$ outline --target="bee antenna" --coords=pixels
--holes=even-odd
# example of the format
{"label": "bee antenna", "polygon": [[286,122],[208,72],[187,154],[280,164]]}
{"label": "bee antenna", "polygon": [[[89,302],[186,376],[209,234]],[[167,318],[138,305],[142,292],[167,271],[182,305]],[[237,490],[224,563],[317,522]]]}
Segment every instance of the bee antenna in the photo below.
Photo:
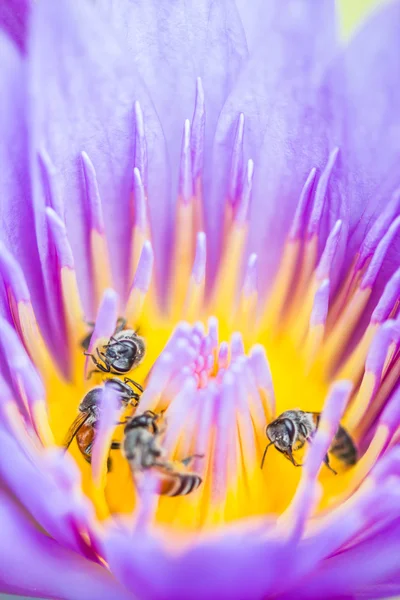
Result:
{"label": "bee antenna", "polygon": [[262,458],[261,465],[261,469],[263,469],[264,463],[268,448],[274,443],[272,442],[270,442],[270,443],[266,445]]}

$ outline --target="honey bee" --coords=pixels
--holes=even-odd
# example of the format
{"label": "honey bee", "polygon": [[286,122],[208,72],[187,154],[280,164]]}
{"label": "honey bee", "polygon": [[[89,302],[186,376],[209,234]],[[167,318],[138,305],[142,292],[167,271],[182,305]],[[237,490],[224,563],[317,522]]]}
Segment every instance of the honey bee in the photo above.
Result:
{"label": "honey bee", "polygon": [[[298,450],[304,446],[305,442],[311,442],[314,435],[319,425],[321,413],[315,412],[305,412],[297,409],[283,412],[279,417],[268,425],[266,429],[266,434],[270,442],[266,447],[262,458],[261,467],[262,469],[268,448],[272,445],[288,459],[295,467],[303,465],[296,462],[292,452]],[[344,428],[339,425],[328,452],[348,466],[354,465],[357,461],[357,450],[351,438]],[[330,466],[328,453],[323,461],[332,473],[337,474],[335,470]]]}
{"label": "honey bee", "polygon": [[[150,411],[146,411],[142,414],[131,418],[125,426],[122,450],[123,454],[128,461],[134,478],[141,472],[150,469],[157,474],[160,486],[157,494],[161,495],[174,496],[187,495],[199,487],[202,482],[201,477],[192,472],[179,471],[180,463],[165,461],[165,451],[156,439],[163,433],[157,423],[160,416]],[[197,457],[201,458],[203,455],[194,454],[180,461],[181,465],[188,466],[193,459]],[[117,447],[118,442],[114,442],[113,448]]]}
{"label": "honey bee", "polygon": [[[91,463],[92,450],[101,409],[98,403],[99,398],[103,389],[99,386],[90,390],[84,397],[79,406],[79,413],[69,429],[63,445],[67,450],[75,437],[80,451],[87,462]],[[125,378],[124,382],[116,378],[106,380],[104,385],[114,389],[119,395],[119,399],[121,403],[121,407],[126,407],[129,405],[137,406],[140,398],[139,394],[133,390],[129,384],[134,385],[140,392],[144,391],[140,385],[128,378]]]}
{"label": "honey bee", "polygon": [[[91,340],[95,326],[95,322],[91,321],[85,321],[84,322],[90,329],[87,335],[81,340],[80,345],[86,352],[89,348]],[[120,316],[117,320],[115,333],[122,330],[126,327],[126,321],[127,320]]]}
{"label": "honey bee", "polygon": [[[143,338],[138,335],[134,330],[125,329],[126,323],[126,319],[118,318],[117,327],[108,342],[104,345],[102,350],[96,347],[96,352],[97,356],[86,351],[84,352],[85,356],[89,356],[97,368],[92,371],[89,376],[94,372],[110,373],[119,375],[127,373],[140,364],[144,357],[145,353],[145,344]],[[81,342],[82,347],[87,344],[89,348],[91,336],[88,341],[89,336]]]}

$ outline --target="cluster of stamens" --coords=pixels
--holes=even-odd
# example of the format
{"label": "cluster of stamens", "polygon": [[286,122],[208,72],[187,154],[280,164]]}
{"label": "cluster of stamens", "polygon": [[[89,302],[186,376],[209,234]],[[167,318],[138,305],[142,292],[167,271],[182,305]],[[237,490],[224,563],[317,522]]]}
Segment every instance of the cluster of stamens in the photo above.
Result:
{"label": "cluster of stamens", "polygon": [[[43,446],[62,445],[68,425],[76,418],[78,404],[93,388],[94,379],[87,379],[94,366],[92,356],[84,357],[81,343],[88,333],[83,314],[97,315],[88,351],[103,368],[92,378],[130,377],[145,388],[133,417],[148,411],[164,414],[167,424],[161,443],[169,460],[178,462],[193,454],[205,455],[195,460],[192,468],[203,478],[203,485],[185,501],[187,512],[182,521],[199,526],[253,514],[282,513],[295,496],[301,478],[315,479],[341,421],[360,451],[359,462],[345,475],[328,479],[325,468],[320,472],[324,488],[320,507],[336,504],[356,491],[380,456],[396,441],[398,410],[394,392],[400,371],[398,306],[400,270],[391,276],[365,328],[363,322],[386,254],[400,227],[399,194],[395,193],[378,219],[372,224],[351,265],[345,264],[342,250],[348,243],[340,215],[327,232],[322,230],[331,212],[328,189],[339,151],[335,147],[320,174],[313,168],[303,185],[274,280],[267,293],[259,281],[264,259],[253,252],[244,260],[249,238],[254,163],[244,158],[244,116],[239,114],[234,139],[220,256],[214,262],[207,256],[209,240],[204,230],[202,168],[205,109],[203,89],[198,79],[193,119],[184,126],[175,231],[165,281],[156,280],[162,270],[153,254],[151,226],[148,211],[146,127],[139,103],[135,103],[135,156],[130,204],[131,232],[124,251],[129,253],[129,288],[114,292],[102,209],[95,168],[86,152],[81,155],[86,213],[88,270],[93,274],[90,299],[82,306],[62,203],[53,193],[54,167],[46,154],[39,156],[48,203],[44,215],[48,235],[42,245],[53,262],[45,265],[52,278],[53,297],[49,298],[50,326],[39,328],[23,272],[5,247],[0,247],[0,269],[13,326],[2,323],[2,342],[11,365],[9,379],[19,411],[18,419],[7,415],[13,432],[23,444],[21,431],[29,427]],[[107,461],[113,442],[121,444],[121,403],[109,385],[105,385],[92,453],[91,472],[74,447],[70,449],[82,470],[84,487],[91,477],[97,496],[104,495],[104,513],[131,511],[134,501],[118,474],[123,466],[116,453],[115,469],[107,473]],[[266,443],[266,426],[290,408],[323,415],[303,469],[295,469],[277,453],[270,453],[261,472],[261,459]],[[146,342],[146,356],[136,370],[111,372],[108,362],[113,361],[117,316],[122,314]],[[170,506],[161,498],[158,509],[161,520],[171,519]]]}

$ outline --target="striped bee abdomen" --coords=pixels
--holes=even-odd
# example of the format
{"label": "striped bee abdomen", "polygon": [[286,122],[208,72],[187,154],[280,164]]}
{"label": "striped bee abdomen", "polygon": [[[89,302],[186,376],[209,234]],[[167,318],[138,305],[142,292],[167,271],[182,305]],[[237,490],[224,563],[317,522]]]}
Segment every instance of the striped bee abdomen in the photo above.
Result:
{"label": "striped bee abdomen", "polygon": [[174,472],[164,479],[160,492],[161,495],[174,496],[187,495],[189,494],[200,486],[202,482],[202,478],[194,473],[182,473]]}
{"label": "striped bee abdomen", "polygon": [[338,430],[332,442],[329,452],[342,462],[348,465],[354,465],[357,461],[357,450],[351,437],[343,427],[339,426]]}

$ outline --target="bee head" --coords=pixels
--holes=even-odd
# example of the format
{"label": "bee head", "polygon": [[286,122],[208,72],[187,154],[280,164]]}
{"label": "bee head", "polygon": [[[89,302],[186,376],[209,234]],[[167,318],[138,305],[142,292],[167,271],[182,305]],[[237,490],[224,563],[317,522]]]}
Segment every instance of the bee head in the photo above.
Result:
{"label": "bee head", "polygon": [[120,373],[126,373],[139,364],[144,356],[145,348],[142,338],[135,335],[125,339],[119,339],[108,344],[105,348],[105,361],[111,368]]}
{"label": "bee head", "polygon": [[129,420],[125,427],[125,432],[133,429],[140,428],[154,428],[157,417],[152,411],[145,411],[143,414],[136,416]]}
{"label": "bee head", "polygon": [[296,430],[293,421],[287,418],[282,419],[277,419],[268,425],[266,429],[266,434],[271,443],[273,443],[277,449],[284,452],[291,448],[294,442]]}

